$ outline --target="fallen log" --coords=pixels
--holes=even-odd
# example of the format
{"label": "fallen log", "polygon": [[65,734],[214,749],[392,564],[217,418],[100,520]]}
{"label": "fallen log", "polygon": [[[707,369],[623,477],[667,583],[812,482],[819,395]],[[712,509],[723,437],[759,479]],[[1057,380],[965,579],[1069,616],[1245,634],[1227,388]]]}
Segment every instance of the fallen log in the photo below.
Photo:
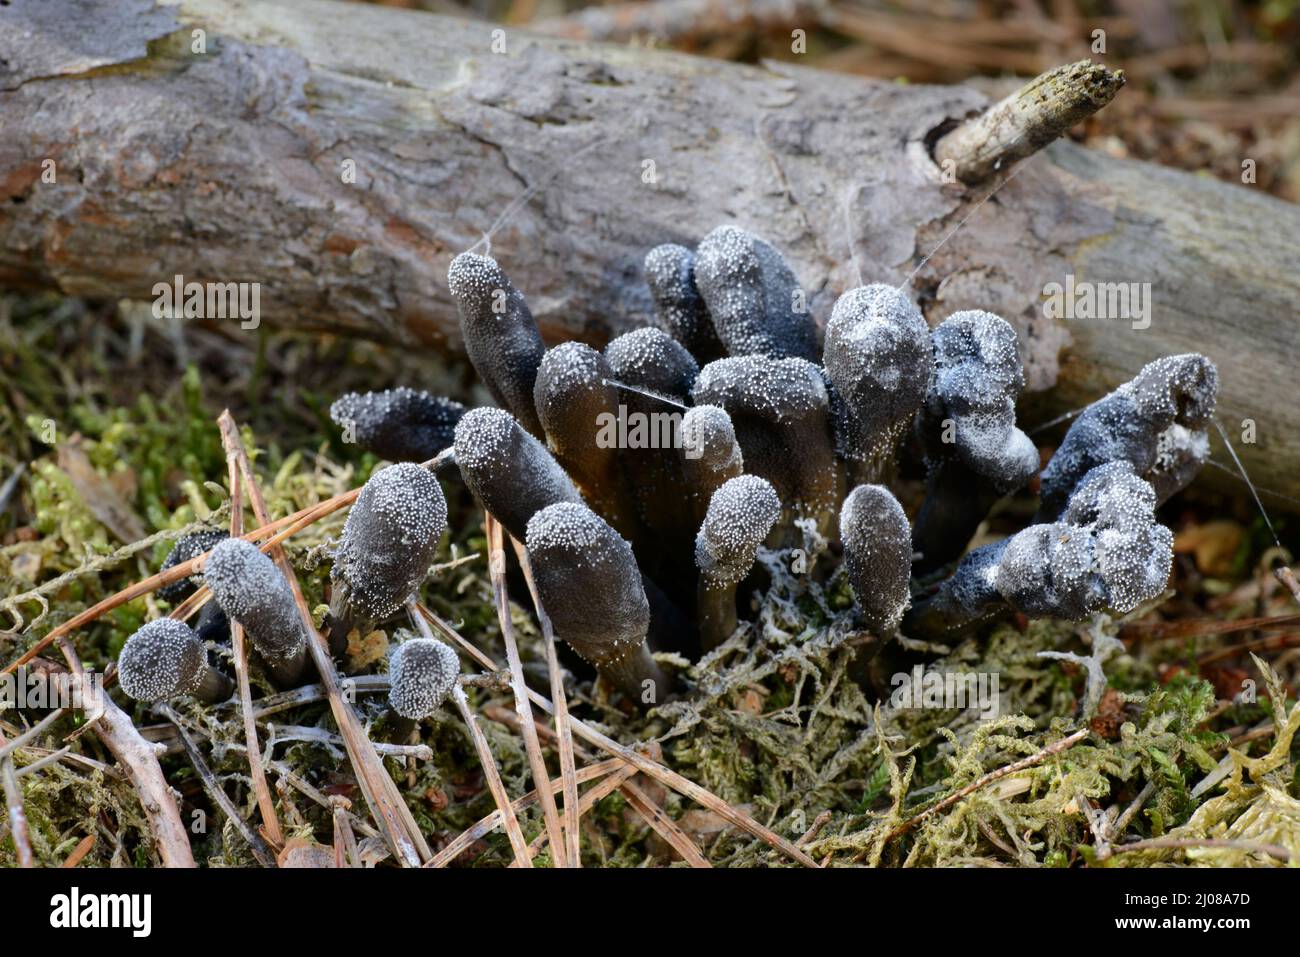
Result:
{"label": "fallen log", "polygon": [[[154,300],[156,285],[184,281],[259,283],[260,320],[275,328],[318,328],[437,348],[458,348],[456,320],[445,282],[449,259],[469,246],[490,247],[528,296],[548,341],[574,337],[596,342],[650,318],[639,266],[647,249],[661,242],[693,243],[719,223],[736,222],[761,234],[788,255],[821,322],[840,291],[863,280],[904,284],[934,323],[957,309],[986,307],[1018,327],[1032,393],[1024,411],[1031,422],[1096,398],[1158,355],[1197,349],[1218,362],[1222,385],[1220,415],[1256,483],[1300,498],[1300,410],[1289,399],[1298,360],[1300,209],[1246,187],[1107,156],[1060,141],[1016,164],[978,158],[946,168],[935,161],[932,145],[989,104],[970,88],[897,85],[773,63],[757,68],[662,52],[537,37],[485,23],[327,0],[246,4],[235,0],[9,0],[0,15],[0,286],[58,289],[73,295]],[[1129,285],[1147,308],[1134,318],[1087,319],[1082,289],[1114,296]],[[1052,282],[1069,292],[1044,309]]]}

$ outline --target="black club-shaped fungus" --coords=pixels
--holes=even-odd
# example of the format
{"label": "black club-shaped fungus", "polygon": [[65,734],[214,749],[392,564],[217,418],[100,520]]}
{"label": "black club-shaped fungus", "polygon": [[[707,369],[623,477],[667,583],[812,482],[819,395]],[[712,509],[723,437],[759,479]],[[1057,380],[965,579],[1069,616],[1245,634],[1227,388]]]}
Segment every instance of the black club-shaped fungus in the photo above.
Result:
{"label": "black club-shaped fungus", "polygon": [[389,659],[389,703],[394,712],[406,719],[421,720],[436,711],[454,688],[460,672],[460,663],[455,651],[443,642],[426,638],[414,638],[399,645]]}
{"label": "black club-shaped fungus", "polygon": [[547,351],[540,366],[534,390],[535,405],[544,430],[548,447],[564,470],[578,486],[587,501],[620,529],[630,530],[629,522],[634,511],[624,485],[616,433],[611,441],[610,428],[601,424],[617,421],[620,399],[609,364],[599,352],[580,342],[566,342]]}
{"label": "black club-shaped fungus", "polygon": [[640,328],[614,338],[605,348],[604,355],[615,378],[620,382],[683,402],[687,401],[699,370],[698,363],[687,349],[661,330],[653,328]]}
{"label": "black club-shaped fungus", "polygon": [[[1082,477],[1099,465],[1117,460],[1130,463],[1136,473],[1159,484],[1162,495],[1171,495],[1194,475],[1195,454],[1172,459],[1168,430],[1177,425],[1192,432],[1204,432],[1213,416],[1217,394],[1217,369],[1211,361],[1198,354],[1185,354],[1157,359],[1144,367],[1135,378],[1086,408],[1074,422],[1042,474],[1039,520],[1052,520],[1059,516]],[[1167,456],[1162,463],[1162,447]]]}
{"label": "black club-shaped fungus", "polygon": [[118,658],[118,681],[124,692],[136,700],[154,702],[182,694],[192,694],[208,703],[225,700],[234,687],[228,678],[208,665],[204,644],[186,624],[169,618],[161,618],[145,624],[126,641]]}
{"label": "black club-shaped fungus", "polygon": [[523,541],[529,519],[546,506],[561,502],[581,504],[581,496],[569,477],[543,445],[522,429],[514,417],[503,409],[479,408],[468,412],[457,425],[454,445],[456,460],[465,483],[481,507],[495,516],[516,540]]}
{"label": "black club-shaped fungus", "polygon": [[782,503],[771,483],[755,475],[741,475],[726,482],[713,494],[695,542],[695,560],[700,572],[698,607],[702,648],[707,651],[729,638],[737,628],[736,587],[746,576],[753,565],[758,549],[780,517]]}
{"label": "black club-shaped fungus", "polygon": [[735,226],[722,226],[710,233],[697,247],[694,271],[696,284],[710,314],[717,335],[731,356],[758,354],[774,358],[793,357],[812,359],[816,357],[816,328],[794,274],[779,253],[765,241]]}
{"label": "black club-shaped fungus", "polygon": [[769,481],[784,504],[799,514],[815,515],[834,509],[840,471],[835,456],[829,397],[820,367],[801,358],[773,359],[758,354],[717,360],[702,369],[692,394],[696,405],[716,405],[726,410],[732,421],[747,471]]}
{"label": "black club-shaped fungus", "polygon": [[543,434],[533,404],[534,383],[545,348],[536,324],[524,298],[493,258],[464,252],[452,261],[448,278],[451,293],[457,304],[463,341],[468,355],[481,380],[498,403],[513,414],[523,427],[536,436]]}
{"label": "black club-shaped fungus", "polygon": [[432,562],[447,519],[447,504],[437,479],[426,469],[414,463],[399,463],[382,469],[372,475],[351,508],[335,556],[332,574],[334,585],[330,613],[346,632],[354,628],[366,629],[395,612],[422,583]]}
{"label": "black club-shaped fungus", "polygon": [[562,501],[538,511],[527,524],[526,545],[541,602],[554,625],[555,633],[633,701],[647,701],[645,682],[653,682],[649,700],[657,701],[668,688],[664,675],[652,659],[645,640],[650,624],[650,608],[631,546],[611,526],[584,505]]}
{"label": "black club-shaped fungus", "polygon": [[897,288],[875,284],[846,291],[836,302],[827,326],[823,360],[826,373],[842,405],[838,434],[841,455],[852,461],[871,461],[887,453],[925,400],[934,367],[929,327],[917,308]]}
{"label": "black club-shaped fungus", "polygon": [[[160,571],[165,571],[185,562],[189,561],[210,550],[229,535],[220,529],[189,534],[178,538],[162,564]],[[160,586],[156,595],[174,607],[190,596],[198,587],[194,576]]]}
{"label": "black club-shaped fungus", "polygon": [[694,271],[695,256],[691,250],[677,244],[663,244],[652,249],[644,259],[644,275],[653,300],[658,318],[670,335],[701,361],[710,361],[723,355],[723,350],[704,302],[695,284]]}
{"label": "black club-shaped fungus", "polygon": [[212,551],[203,568],[204,581],[227,616],[244,627],[251,643],[266,665],[273,679],[281,687],[293,686],[301,676],[307,660],[307,637],[290,585],[274,562],[248,541],[230,538],[220,543]]}
{"label": "black club-shaped fungus", "polygon": [[1014,329],[1002,318],[980,310],[954,313],[932,333],[935,370],[934,380],[917,421],[917,430],[924,448],[928,475],[925,502],[917,518],[914,546],[921,555],[917,567],[922,573],[938,567],[958,556],[998,497],[1025,485],[1038,469],[1039,455],[1034,443],[1016,426],[1015,401],[1025,383]]}
{"label": "black club-shaped fungus", "polygon": [[731,419],[725,409],[711,405],[695,405],[682,416],[681,429],[682,439],[681,468],[692,507],[693,526],[698,528],[714,492],[725,482],[742,474],[744,470],[744,460]]}
{"label": "black club-shaped fungus", "polygon": [[394,462],[422,462],[430,459],[452,444],[455,426],[466,409],[460,403],[419,390],[401,387],[377,392],[344,394],[331,405],[330,417],[344,432],[345,438],[356,442],[362,449]]}
{"label": "black club-shaped fungus", "polygon": [[937,637],[964,632],[1010,609],[1034,618],[1054,617],[1077,621],[1107,609],[1125,614],[1161,593],[1172,566],[1172,532],[1154,521],[1155,493],[1150,484],[1136,475],[1128,462],[1119,461],[1096,467],[1081,480],[1060,521],[1030,526],[1009,539],[977,549],[966,556],[934,595],[924,600],[906,620],[906,629],[916,637]]}
{"label": "black club-shaped fungus", "polygon": [[860,485],[851,492],[842,505],[840,516],[840,531],[848,577],[866,626],[879,636],[893,632],[908,606],[912,551],[910,526],[903,508],[887,488],[877,485]]}

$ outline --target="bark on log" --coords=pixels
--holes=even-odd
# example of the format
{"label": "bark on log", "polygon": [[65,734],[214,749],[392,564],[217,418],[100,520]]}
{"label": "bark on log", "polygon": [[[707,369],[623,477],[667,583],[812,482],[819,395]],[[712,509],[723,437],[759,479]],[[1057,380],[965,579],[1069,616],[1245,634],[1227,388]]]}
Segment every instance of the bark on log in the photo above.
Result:
{"label": "bark on log", "polygon": [[[1008,318],[1019,330],[1032,391],[1058,386],[1027,418],[1093,400],[1158,355],[1197,349],[1220,364],[1222,420],[1238,436],[1242,418],[1257,422],[1258,443],[1238,448],[1257,483],[1300,498],[1300,411],[1291,400],[1300,289],[1300,209],[1255,191],[1057,143],[993,182],[974,187],[945,182],[927,147],[939,133],[988,104],[972,89],[897,85],[775,64],[756,68],[667,53],[540,38],[482,23],[326,0],[247,3],[236,0],[9,0],[0,20],[0,284],[150,301],[154,284],[172,279],[260,282],[262,321],[275,327],[324,328],[437,347],[458,346],[445,275],[450,257],[476,243],[526,190],[537,190],[492,237],[492,250],[528,297],[548,340],[577,337],[595,342],[650,318],[639,265],[649,247],[668,240],[692,244],[719,223],[736,222],[775,243],[791,260],[820,322],[841,290],[860,281],[907,283],[933,323],[959,308],[987,308]],[[1044,286],[1071,273],[1080,281],[1151,283],[1151,323],[1047,319],[1042,304]],[[56,182],[42,180],[53,159]],[[206,52],[193,52],[201,28]]]}

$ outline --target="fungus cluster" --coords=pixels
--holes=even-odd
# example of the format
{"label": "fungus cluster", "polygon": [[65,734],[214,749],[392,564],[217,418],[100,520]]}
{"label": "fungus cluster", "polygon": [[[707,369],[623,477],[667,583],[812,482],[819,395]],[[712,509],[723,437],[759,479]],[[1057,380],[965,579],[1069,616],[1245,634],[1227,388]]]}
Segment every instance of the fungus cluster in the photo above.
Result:
{"label": "fungus cluster", "polygon": [[[1039,470],[1039,450],[1017,424],[1015,404],[1025,382],[1014,327],[987,311],[956,312],[932,329],[903,290],[879,284],[850,289],[837,298],[822,337],[793,270],[770,243],[736,226],[722,226],[691,248],[671,243],[650,249],[643,264],[656,324],[621,334],[600,350],[576,341],[545,347],[526,300],[495,259],[466,252],[452,260],[448,279],[469,358],[498,407],[470,409],[409,389],[345,396],[331,410],[363,446],[395,462],[425,459],[451,445],[461,479],[476,501],[526,548],[540,599],[560,638],[633,702],[660,700],[669,680],[652,657],[655,650],[696,655],[722,645],[740,629],[739,585],[764,579],[753,571],[761,548],[788,545],[795,520],[833,539],[860,626],[879,636],[927,638],[961,634],[1005,612],[1078,619],[1105,609],[1128,611],[1161,592],[1170,568],[1171,535],[1154,520],[1157,505],[1190,481],[1205,458],[1216,389],[1215,366],[1199,354],[1159,359],[1080,415],[1043,473],[1037,523],[1001,541],[961,554],[999,498],[1026,488]],[[408,463],[377,471],[354,506],[335,556],[333,609],[338,619],[378,620],[393,613],[422,582],[447,516],[441,489],[431,473]],[[423,716],[438,705],[457,669],[450,649],[422,638],[404,642],[392,656],[393,710],[406,717]],[[214,550],[210,568],[224,550],[259,568],[259,592],[280,596],[254,607],[207,571],[221,606],[256,635],[299,641],[270,564],[256,549],[231,543]],[[886,483],[908,434],[925,467],[925,497],[913,523]]]}

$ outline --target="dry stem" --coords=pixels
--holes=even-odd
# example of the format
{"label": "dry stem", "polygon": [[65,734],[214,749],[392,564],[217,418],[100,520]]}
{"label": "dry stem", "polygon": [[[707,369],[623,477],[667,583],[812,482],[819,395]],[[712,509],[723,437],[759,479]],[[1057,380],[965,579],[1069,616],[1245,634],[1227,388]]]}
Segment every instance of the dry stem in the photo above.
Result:
{"label": "dry stem", "polygon": [[581,868],[578,796],[574,747],[567,703],[552,624],[542,604],[526,549],[512,537],[512,543],[526,581],[543,636],[551,688],[551,695],[555,708],[555,724],[563,785],[565,846],[555,850],[557,858],[562,854],[567,860],[566,867]]}
{"label": "dry stem", "polygon": [[505,559],[502,527],[491,513],[484,513],[489,550],[489,566],[494,600],[506,649],[516,710],[520,719],[520,728],[535,786],[538,790],[546,828],[555,856],[557,866],[566,866],[564,838],[555,801],[528,699],[528,691],[511,619],[505,579]]}

